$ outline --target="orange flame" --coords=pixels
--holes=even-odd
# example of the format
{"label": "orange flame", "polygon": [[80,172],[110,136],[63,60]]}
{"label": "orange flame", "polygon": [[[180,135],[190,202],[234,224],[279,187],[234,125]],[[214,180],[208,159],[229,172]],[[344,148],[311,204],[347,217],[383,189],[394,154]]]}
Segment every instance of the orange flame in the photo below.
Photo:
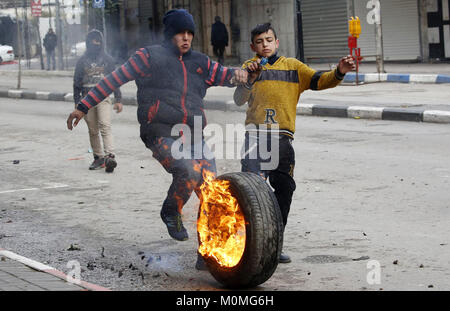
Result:
{"label": "orange flame", "polygon": [[198,251],[204,257],[211,257],[215,259],[218,264],[224,267],[233,267],[238,264],[244,252],[245,246],[245,219],[237,201],[230,191],[230,185],[229,181],[215,179],[214,174],[204,169],[203,175],[204,181],[200,188],[201,192],[201,199],[200,214],[197,223],[197,228],[199,235],[200,243]]}

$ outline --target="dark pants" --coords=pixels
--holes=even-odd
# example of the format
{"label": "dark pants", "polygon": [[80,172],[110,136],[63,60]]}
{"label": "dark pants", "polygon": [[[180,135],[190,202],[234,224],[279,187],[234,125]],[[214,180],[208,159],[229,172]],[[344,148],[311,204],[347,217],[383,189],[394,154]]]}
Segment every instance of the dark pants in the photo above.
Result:
{"label": "dark pants", "polygon": [[[47,64],[47,70],[55,70],[56,68],[56,62],[55,53],[55,49],[51,50],[46,50]],[[50,68],[50,64],[52,61],[52,68]]]}
{"label": "dark pants", "polygon": [[211,152],[203,140],[199,144],[203,151],[200,158],[195,159],[194,149],[196,147],[192,145],[192,153],[190,159],[178,159],[171,153],[172,146],[176,139],[169,137],[154,137],[146,144],[153,152],[153,156],[164,168],[167,172],[171,174],[173,178],[172,183],[168,191],[167,196],[163,203],[162,212],[167,215],[173,215],[181,212],[183,207],[189,199],[194,190],[199,197],[200,193],[199,188],[203,182],[203,174],[205,170],[209,171],[216,175],[216,164]]}
{"label": "dark pants", "polygon": [[213,46],[213,51],[214,55],[218,58],[218,62],[221,64],[223,64],[224,60],[224,56],[225,46]]}
{"label": "dark pants", "polygon": [[[295,153],[292,144],[292,139],[284,135],[280,135],[275,138],[268,134],[262,138],[260,137],[249,138],[248,131],[245,136],[245,141],[244,145],[245,151],[245,155],[241,161],[243,172],[252,172],[258,174],[264,178],[269,180],[270,184],[274,189],[274,193],[277,199],[281,212],[284,226],[286,225],[293,194],[296,188],[295,182],[293,178],[293,173],[295,165]],[[262,169],[261,164],[269,162],[269,159],[264,159],[261,155],[260,151],[261,143],[261,139],[267,139],[267,151],[276,152],[275,148],[272,148],[271,138],[278,139],[278,147],[279,151],[277,154],[279,158],[278,164],[275,168],[268,170]]]}

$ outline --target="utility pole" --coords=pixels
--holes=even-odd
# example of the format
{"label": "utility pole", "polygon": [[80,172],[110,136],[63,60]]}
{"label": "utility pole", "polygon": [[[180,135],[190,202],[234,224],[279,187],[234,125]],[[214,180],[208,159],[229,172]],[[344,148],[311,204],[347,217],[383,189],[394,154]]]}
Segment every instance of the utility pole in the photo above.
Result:
{"label": "utility pole", "polygon": [[378,73],[385,73],[384,66],[383,38],[382,32],[381,13],[381,0],[369,0],[367,3],[366,8],[370,10],[367,16],[367,23],[375,25],[375,32],[376,54],[376,59],[377,69]]}
{"label": "utility pole", "polygon": [[43,54],[43,50],[41,37],[40,32],[40,21],[39,17],[35,17],[35,24],[37,29],[37,33],[39,42],[39,51],[40,61],[41,69],[43,70],[45,69],[44,65]]}
{"label": "utility pole", "polygon": [[27,1],[23,0],[23,15],[24,23],[23,34],[25,50],[25,55],[27,62],[26,62],[28,70],[31,66],[31,62],[30,60],[31,56],[30,37],[29,26],[27,14],[28,14],[27,9]]}
{"label": "utility pole", "polygon": [[375,24],[376,34],[376,40],[377,62],[377,72],[380,73],[385,73],[384,64],[384,60],[383,41],[382,28],[381,19],[381,15],[380,18],[380,23]]}
{"label": "utility pole", "polygon": [[106,2],[102,8],[102,23],[103,31],[104,43],[105,51],[107,51],[107,33],[105,17],[105,10]]}
{"label": "utility pole", "polygon": [[49,17],[49,28],[52,28],[52,25],[51,20],[52,16],[51,11],[50,0],[48,0]]}
{"label": "utility pole", "polygon": [[17,89],[20,89],[21,87],[21,60],[22,46],[21,42],[20,33],[19,16],[16,3],[17,2],[13,1],[14,5],[16,18],[17,30],[17,41],[19,49],[18,54],[19,64],[18,62],[19,67],[18,74]]}
{"label": "utility pole", "polygon": [[59,0],[55,0],[56,4],[56,22],[55,20],[56,26],[57,43],[58,61],[58,70],[63,70],[64,68],[63,55],[63,47],[62,42],[63,38],[62,31],[60,15],[60,5]]}
{"label": "utility pole", "polygon": [[87,0],[83,0],[84,12],[85,18],[86,34],[89,32],[89,17],[88,2]]}

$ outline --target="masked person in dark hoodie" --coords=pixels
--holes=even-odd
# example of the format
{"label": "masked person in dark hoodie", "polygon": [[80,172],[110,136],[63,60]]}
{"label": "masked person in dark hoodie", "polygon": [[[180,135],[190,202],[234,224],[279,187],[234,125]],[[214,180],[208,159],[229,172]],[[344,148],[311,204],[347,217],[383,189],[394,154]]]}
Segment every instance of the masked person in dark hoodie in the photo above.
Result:
{"label": "masked person in dark hoodie", "polygon": [[[215,175],[216,171],[215,161],[203,138],[203,129],[206,125],[203,99],[208,88],[212,86],[222,86],[233,87],[235,83],[246,83],[248,74],[246,70],[224,67],[204,54],[192,50],[191,46],[195,31],[194,17],[185,10],[180,9],[167,12],[163,19],[165,40],[162,45],[154,45],[139,49],[128,61],[97,84],[80,102],[67,120],[68,129],[72,129],[86,113],[117,88],[134,79],[138,88],[137,95],[138,106],[137,115],[140,126],[140,136],[145,145],[153,152],[153,157],[158,160],[165,170],[172,175],[173,180],[162,206],[160,215],[168,230],[170,236],[176,240],[183,241],[188,239],[188,234],[182,222],[181,211],[194,190],[199,195],[199,188],[203,181],[203,171],[207,170]],[[185,141],[182,147],[192,151],[191,157],[179,158],[172,153],[172,146],[181,140]],[[200,140],[191,140],[186,133],[195,133],[194,124],[200,132]],[[172,131],[182,124],[184,131],[178,130]],[[200,150],[200,156],[195,150]]]}
{"label": "masked person in dark hoodie", "polygon": [[[105,53],[102,33],[97,30],[93,30],[88,33],[86,40],[86,51],[82,57],[77,61],[74,77],[74,97],[75,107],[79,104],[81,99],[87,95],[91,89],[107,75],[114,71],[115,67],[113,59]],[[105,96],[84,118],[87,124],[89,133],[90,143],[94,156],[94,160],[88,169],[93,170],[105,168],[105,171],[111,173],[117,165],[115,158],[113,143],[113,138],[111,128],[111,109],[112,101],[109,96]],[[116,88],[114,91],[115,102],[114,109],[118,113],[122,111],[121,96],[120,88]]]}

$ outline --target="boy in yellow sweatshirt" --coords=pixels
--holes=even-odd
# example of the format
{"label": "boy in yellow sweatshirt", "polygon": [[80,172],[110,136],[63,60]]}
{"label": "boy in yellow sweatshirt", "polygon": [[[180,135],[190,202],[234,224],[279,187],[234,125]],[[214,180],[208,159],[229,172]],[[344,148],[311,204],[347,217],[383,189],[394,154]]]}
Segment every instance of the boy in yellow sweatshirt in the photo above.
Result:
{"label": "boy in yellow sweatshirt", "polygon": [[[270,23],[257,25],[251,32],[251,50],[257,54],[253,58],[245,62],[242,67],[249,72],[248,82],[237,87],[234,94],[234,102],[240,106],[248,102],[247,114],[245,123],[246,129],[243,158],[241,162],[243,172],[254,172],[269,180],[279,205],[285,227],[292,199],[296,186],[293,176],[293,172],[295,164],[295,154],[292,144],[295,131],[296,109],[301,93],[308,89],[315,90],[321,90],[337,86],[343,79],[346,73],[356,68],[351,55],[349,55],[340,59],[336,69],[329,71],[316,71],[296,59],[277,55],[279,44],[275,31]],[[267,152],[276,157],[276,162],[273,167],[273,159],[260,156],[262,152]],[[287,263],[291,261],[288,255],[282,253],[278,262]],[[260,63],[263,58],[269,62],[263,67]]]}

